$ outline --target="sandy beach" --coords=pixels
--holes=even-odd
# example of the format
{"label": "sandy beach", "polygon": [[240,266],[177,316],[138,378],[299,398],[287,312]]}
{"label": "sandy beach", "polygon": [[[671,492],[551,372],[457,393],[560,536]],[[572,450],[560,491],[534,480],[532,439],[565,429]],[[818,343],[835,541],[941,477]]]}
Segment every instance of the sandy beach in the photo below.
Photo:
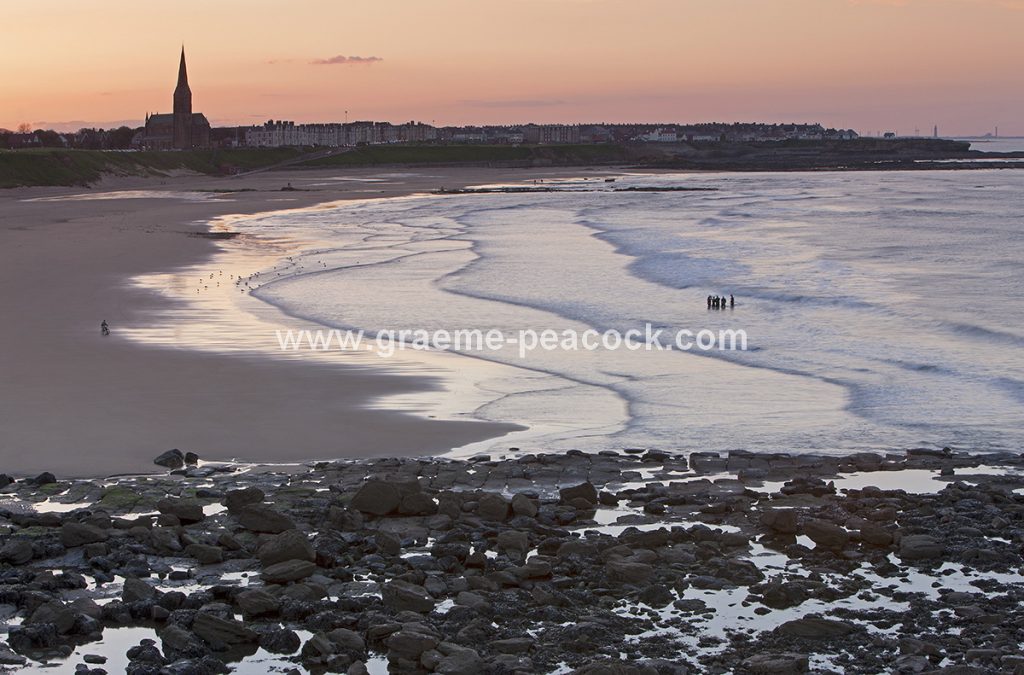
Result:
{"label": "sandy beach", "polygon": [[[370,398],[439,386],[430,379],[373,372],[363,368],[320,368],[316,365],[147,347],[117,336],[117,327],[138,320],[165,300],[125,283],[132,276],[196,263],[215,253],[215,244],[193,234],[204,231],[213,217],[309,206],[334,200],[389,197],[449,187],[528,178],[524,170],[443,169],[408,176],[397,185],[325,181],[341,172],[268,172],[228,178],[187,175],[173,178],[111,179],[90,188],[22,188],[0,192],[0,309],[7,325],[0,335],[0,453],[3,472],[19,475],[50,471],[60,476],[94,476],[151,471],[153,457],[170,448],[194,451],[204,458],[276,462],[383,455],[438,454],[457,446],[503,435],[516,427],[471,421],[436,421],[401,412],[366,408]],[[210,198],[54,199],[65,196],[120,190],[200,191]],[[104,318],[115,328],[112,336],[102,339],[98,326]],[[345,171],[345,176],[369,175],[380,171]],[[295,191],[280,191],[290,183]]]}

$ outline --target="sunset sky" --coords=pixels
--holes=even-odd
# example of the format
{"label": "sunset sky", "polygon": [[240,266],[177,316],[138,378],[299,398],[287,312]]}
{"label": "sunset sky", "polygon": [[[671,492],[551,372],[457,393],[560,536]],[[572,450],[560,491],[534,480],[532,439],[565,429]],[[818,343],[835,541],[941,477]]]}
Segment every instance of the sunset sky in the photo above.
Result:
{"label": "sunset sky", "polygon": [[271,118],[310,122],[367,119],[401,122],[413,119],[441,124],[541,122],[714,121],[814,121],[867,133],[883,130],[930,133],[934,123],[947,135],[983,133],[999,126],[1001,135],[1024,134],[1024,0],[372,0],[176,0],[172,2],[37,0],[5,4],[0,55],[0,127],[14,128],[20,123],[63,129],[140,123],[146,112],[170,112],[180,46],[185,43],[195,110],[206,113],[214,125],[257,124]]}

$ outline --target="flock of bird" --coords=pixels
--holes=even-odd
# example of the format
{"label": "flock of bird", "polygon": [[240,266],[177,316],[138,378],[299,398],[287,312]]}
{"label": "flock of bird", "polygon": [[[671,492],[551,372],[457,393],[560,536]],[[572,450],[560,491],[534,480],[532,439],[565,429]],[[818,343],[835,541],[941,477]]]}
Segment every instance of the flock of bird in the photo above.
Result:
{"label": "flock of bird", "polygon": [[[265,282],[259,283],[265,273],[257,271],[247,276],[229,274],[229,279],[238,289],[240,293],[256,290]],[[274,267],[266,273],[266,277],[273,273],[276,278],[285,273],[297,273],[307,269],[304,264],[296,262],[294,256],[286,257],[287,263]],[[199,294],[210,289],[220,287],[224,272],[220,269],[216,274],[211,272],[208,277],[200,277],[195,292]],[[327,263],[321,260],[317,260],[317,268],[327,269]]]}

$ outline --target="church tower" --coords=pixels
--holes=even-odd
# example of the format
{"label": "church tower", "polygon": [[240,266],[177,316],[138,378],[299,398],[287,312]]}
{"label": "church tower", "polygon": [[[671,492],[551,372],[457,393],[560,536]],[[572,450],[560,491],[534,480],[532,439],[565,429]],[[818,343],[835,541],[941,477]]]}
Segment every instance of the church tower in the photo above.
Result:
{"label": "church tower", "polygon": [[178,149],[189,149],[193,148],[192,127],[192,95],[188,82],[184,49],[182,46],[177,84],[173,97],[173,148]]}

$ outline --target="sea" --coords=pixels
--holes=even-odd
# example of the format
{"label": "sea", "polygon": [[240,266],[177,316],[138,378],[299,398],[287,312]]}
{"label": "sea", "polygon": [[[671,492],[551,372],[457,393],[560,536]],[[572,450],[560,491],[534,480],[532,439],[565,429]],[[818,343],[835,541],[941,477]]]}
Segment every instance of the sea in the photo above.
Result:
{"label": "sea", "polygon": [[[968,171],[734,173],[642,173],[590,170],[575,177],[479,186],[479,191],[351,201],[224,219],[214,227],[239,234],[219,243],[222,252],[204,266],[138,278],[138,284],[175,293],[182,303],[156,327],[137,328],[134,337],[184,348],[238,350],[316,363],[320,367],[351,365],[431,378],[435,389],[368,402],[428,417],[513,422],[524,430],[453,451],[456,455],[487,451],[650,448],[691,451],[814,452],[885,451],[918,447],[1021,452],[1024,440],[1024,171],[987,169]],[[455,348],[384,350],[378,340],[402,331],[493,331],[514,338],[550,331],[563,335],[645,332],[743,332],[747,349],[534,348],[509,343],[495,349]],[[352,350],[281,350],[281,332],[318,329],[360,332],[371,346]],[[359,180],[399,187],[411,173],[381,173]],[[709,295],[734,297],[735,306],[708,310]]]}

